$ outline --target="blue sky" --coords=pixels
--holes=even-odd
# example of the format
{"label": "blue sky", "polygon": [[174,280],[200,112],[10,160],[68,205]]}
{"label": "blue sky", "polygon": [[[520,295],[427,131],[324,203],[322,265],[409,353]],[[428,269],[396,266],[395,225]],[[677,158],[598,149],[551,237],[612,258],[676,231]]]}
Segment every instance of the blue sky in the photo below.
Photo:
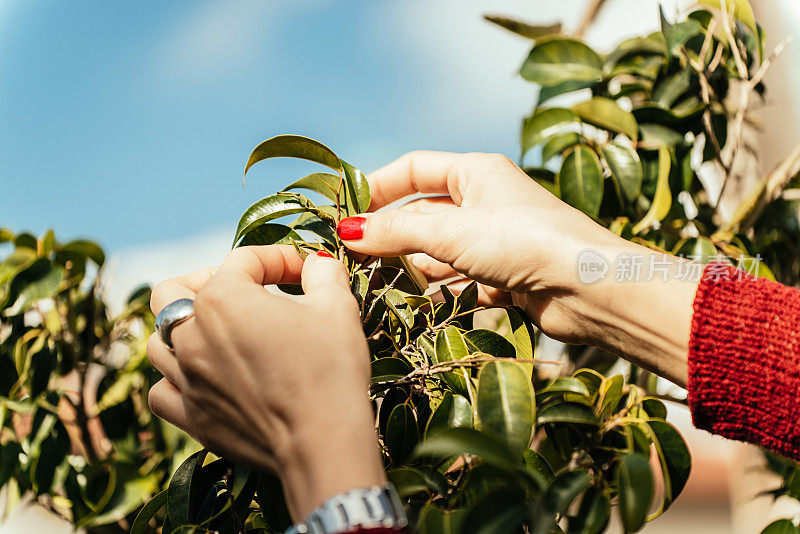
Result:
{"label": "blue sky", "polygon": [[[413,148],[501,151],[515,157],[518,119],[530,108],[535,90],[513,76],[527,43],[480,21],[480,13],[493,2],[443,3],[428,10],[423,2],[303,0],[222,2],[218,0],[122,2],[35,0],[0,0],[0,225],[40,232],[51,225],[63,236],[92,235],[112,250],[201,233],[206,229],[233,228],[243,208],[307,170],[298,164],[271,162],[253,170],[243,190],[240,176],[249,151],[262,139],[281,133],[299,133],[320,139],[350,161],[369,170]],[[509,11],[517,13],[524,2],[506,2]]]}

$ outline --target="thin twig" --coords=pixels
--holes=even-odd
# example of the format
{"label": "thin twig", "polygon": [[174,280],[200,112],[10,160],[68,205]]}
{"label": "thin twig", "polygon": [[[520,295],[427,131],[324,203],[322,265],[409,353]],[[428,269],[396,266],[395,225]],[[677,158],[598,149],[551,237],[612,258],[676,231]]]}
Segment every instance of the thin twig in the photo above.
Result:
{"label": "thin twig", "polygon": [[593,24],[605,2],[605,0],[592,0],[583,16],[583,17],[579,26],[574,35],[577,38],[582,39],[590,26]]}

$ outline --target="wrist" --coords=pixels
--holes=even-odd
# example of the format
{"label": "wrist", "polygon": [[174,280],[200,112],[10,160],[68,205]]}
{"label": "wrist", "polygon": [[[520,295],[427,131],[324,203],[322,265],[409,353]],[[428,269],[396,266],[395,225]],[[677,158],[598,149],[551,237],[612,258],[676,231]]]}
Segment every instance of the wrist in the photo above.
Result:
{"label": "wrist", "polygon": [[356,488],[377,486],[387,483],[381,460],[373,423],[372,411],[366,400],[349,411],[343,410],[336,412],[326,410],[327,417],[319,417],[323,414],[309,414],[303,424],[292,431],[289,441],[279,459],[280,464],[278,473],[282,481],[290,512],[295,521],[301,521],[310,513],[328,499],[340,493]]}
{"label": "wrist", "polygon": [[690,333],[693,301],[702,272],[700,265],[620,239],[616,242],[600,251],[608,265],[608,270],[604,276],[591,283],[579,282],[576,291],[580,296],[581,320],[589,325],[589,343],[621,355],[632,362],[682,386],[686,383],[686,363]]}

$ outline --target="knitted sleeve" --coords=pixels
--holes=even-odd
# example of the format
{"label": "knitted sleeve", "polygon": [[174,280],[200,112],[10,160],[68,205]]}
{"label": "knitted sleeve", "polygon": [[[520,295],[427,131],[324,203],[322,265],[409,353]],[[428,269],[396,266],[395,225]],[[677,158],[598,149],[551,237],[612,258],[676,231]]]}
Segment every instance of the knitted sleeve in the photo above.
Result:
{"label": "knitted sleeve", "polygon": [[688,361],[688,380],[689,404],[695,426],[728,438],[755,443],[780,454],[800,460],[800,291],[762,278],[755,278],[731,267],[720,264],[710,264],[706,268],[695,298]]}

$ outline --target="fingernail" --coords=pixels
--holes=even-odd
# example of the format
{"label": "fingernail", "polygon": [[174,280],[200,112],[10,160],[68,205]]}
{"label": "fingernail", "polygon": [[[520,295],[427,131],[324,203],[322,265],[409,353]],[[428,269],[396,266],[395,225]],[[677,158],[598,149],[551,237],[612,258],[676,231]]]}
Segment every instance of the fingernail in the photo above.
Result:
{"label": "fingernail", "polygon": [[354,216],[356,217],[348,217],[341,220],[337,227],[338,236],[343,240],[357,240],[363,238],[364,231],[363,230],[366,219],[363,217]]}
{"label": "fingernail", "polygon": [[324,250],[318,250],[316,253],[318,256],[328,258],[334,258],[334,256],[330,253]]}

